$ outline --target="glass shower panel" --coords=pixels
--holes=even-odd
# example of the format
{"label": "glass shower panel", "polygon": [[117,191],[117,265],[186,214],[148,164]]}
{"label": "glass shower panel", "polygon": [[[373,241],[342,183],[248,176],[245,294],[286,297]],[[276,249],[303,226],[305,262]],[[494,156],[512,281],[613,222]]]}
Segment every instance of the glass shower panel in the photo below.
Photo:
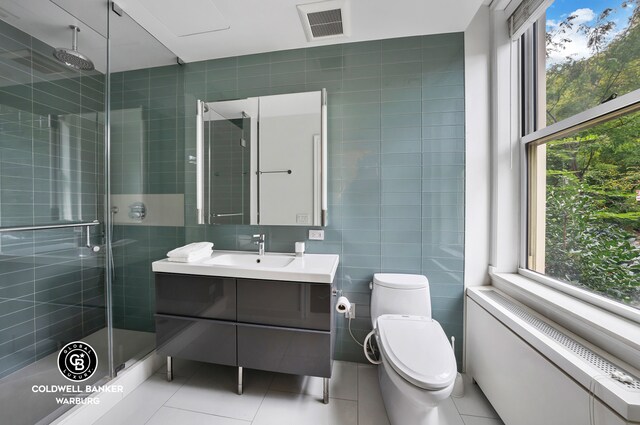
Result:
{"label": "glass shower panel", "polygon": [[[47,423],[74,405],[60,401],[60,394],[33,390],[34,386],[66,385],[73,383],[58,368],[58,355],[64,346],[73,342],[91,345],[97,356],[96,370],[81,385],[105,382],[109,376],[109,362],[105,282],[103,222],[104,177],[105,69],[78,72],[53,59],[54,47],[69,43],[69,24],[79,21],[50,2],[42,2],[35,11],[27,6],[10,10],[0,23],[0,402],[1,422],[14,425]],[[83,24],[83,53],[104,65],[107,52],[106,39]],[[51,39],[52,27],[60,34]],[[80,358],[77,365],[90,363]],[[78,399],[87,395],[78,393]]]}
{"label": "glass shower panel", "polygon": [[[99,186],[102,186],[103,170],[95,168],[103,165],[104,113],[96,111],[79,114],[70,114],[50,116],[50,125],[48,150],[44,153],[49,161],[49,177],[50,209],[44,213],[50,214],[50,221],[80,221],[88,217],[98,217],[102,215],[102,199],[98,200]],[[42,221],[46,222],[48,217],[42,217]]]}
{"label": "glass shower panel", "polygon": [[111,13],[109,33],[111,41],[111,82],[110,86],[111,114],[110,200],[113,236],[112,241],[113,262],[112,266],[114,367],[118,370],[125,368],[155,349],[155,287],[151,265],[153,261],[164,258],[169,250],[184,244],[183,212],[184,208],[184,156],[183,130],[179,130],[184,122],[181,67],[176,63],[176,56],[150,35],[127,14],[125,9],[121,16]]}
{"label": "glass shower panel", "polygon": [[250,148],[251,132],[250,118],[244,112],[242,118],[226,119],[222,117],[205,121],[203,127],[205,165],[204,176],[204,190],[209,193],[205,198],[208,205],[206,209],[210,213],[209,224],[250,224],[249,196],[250,164]]}

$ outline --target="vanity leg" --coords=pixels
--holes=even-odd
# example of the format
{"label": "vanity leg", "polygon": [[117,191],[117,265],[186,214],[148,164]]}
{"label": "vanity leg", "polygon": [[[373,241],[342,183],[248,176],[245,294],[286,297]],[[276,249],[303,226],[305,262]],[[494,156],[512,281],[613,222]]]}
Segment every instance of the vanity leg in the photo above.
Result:
{"label": "vanity leg", "polygon": [[323,402],[324,404],[328,404],[329,402],[329,378],[323,378]]}
{"label": "vanity leg", "polygon": [[243,393],[243,367],[238,367],[238,386],[237,391],[238,395],[242,395]]}
{"label": "vanity leg", "polygon": [[171,356],[167,356],[166,365],[167,363],[167,381],[172,381],[173,379],[173,369],[172,358]]}

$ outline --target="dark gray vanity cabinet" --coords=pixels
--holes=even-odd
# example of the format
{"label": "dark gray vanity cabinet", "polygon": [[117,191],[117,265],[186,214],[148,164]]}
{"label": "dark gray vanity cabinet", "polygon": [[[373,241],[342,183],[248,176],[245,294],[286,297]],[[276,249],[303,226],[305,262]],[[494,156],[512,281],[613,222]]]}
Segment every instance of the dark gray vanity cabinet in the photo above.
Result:
{"label": "dark gray vanity cabinet", "polygon": [[156,328],[157,352],[168,356],[249,368],[330,378],[334,340],[332,284],[325,284],[217,277],[168,273],[156,273]]}
{"label": "dark gray vanity cabinet", "polygon": [[258,325],[238,324],[237,332],[238,346],[238,366],[244,367],[292,374],[325,377],[331,377],[332,348],[333,344],[331,332]]}
{"label": "dark gray vanity cabinet", "polygon": [[294,328],[322,330],[331,331],[331,286],[327,284],[259,280],[247,279],[237,279],[237,318],[239,322],[270,325]]}
{"label": "dark gray vanity cabinet", "polygon": [[206,362],[233,366],[237,365],[236,338],[236,323],[194,318],[156,314],[156,333],[157,351],[168,356]]}
{"label": "dark gray vanity cabinet", "polygon": [[332,333],[332,302],[331,285],[310,283],[237,279],[238,349],[238,366],[294,374],[330,377],[331,373]]}
{"label": "dark gray vanity cabinet", "polygon": [[237,365],[236,341],[236,282],[234,278],[222,278],[205,276],[155,273],[156,297],[156,344],[158,352],[168,356],[227,365]]}
{"label": "dark gray vanity cabinet", "polygon": [[236,321],[236,278],[230,278],[164,273],[155,273],[156,291],[156,312],[162,314]]}

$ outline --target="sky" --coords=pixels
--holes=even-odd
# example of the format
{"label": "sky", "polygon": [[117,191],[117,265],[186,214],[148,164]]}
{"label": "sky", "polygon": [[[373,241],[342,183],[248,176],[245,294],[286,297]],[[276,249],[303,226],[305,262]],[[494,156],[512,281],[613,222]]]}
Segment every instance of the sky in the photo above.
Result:
{"label": "sky", "polygon": [[594,24],[598,14],[608,7],[616,11],[608,18],[615,22],[616,26],[611,35],[612,38],[620,31],[627,26],[627,21],[631,13],[630,9],[621,7],[622,0],[555,0],[547,10],[547,32],[551,31],[568,16],[573,15],[578,16],[574,21],[573,30],[563,36],[572,40],[571,42],[565,44],[566,48],[559,52],[551,52],[547,60],[547,66],[566,60],[567,55],[577,59],[589,57],[592,53],[587,46],[587,39],[586,35],[578,31],[578,26],[583,23],[588,24]]}

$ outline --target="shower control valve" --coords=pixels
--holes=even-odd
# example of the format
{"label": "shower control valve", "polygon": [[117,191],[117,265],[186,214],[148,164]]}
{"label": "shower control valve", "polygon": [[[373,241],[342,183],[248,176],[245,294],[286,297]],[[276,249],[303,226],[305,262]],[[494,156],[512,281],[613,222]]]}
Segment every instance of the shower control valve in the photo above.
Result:
{"label": "shower control valve", "polygon": [[146,216],[146,207],[144,203],[142,202],[135,202],[129,205],[129,218],[136,220],[142,221]]}

